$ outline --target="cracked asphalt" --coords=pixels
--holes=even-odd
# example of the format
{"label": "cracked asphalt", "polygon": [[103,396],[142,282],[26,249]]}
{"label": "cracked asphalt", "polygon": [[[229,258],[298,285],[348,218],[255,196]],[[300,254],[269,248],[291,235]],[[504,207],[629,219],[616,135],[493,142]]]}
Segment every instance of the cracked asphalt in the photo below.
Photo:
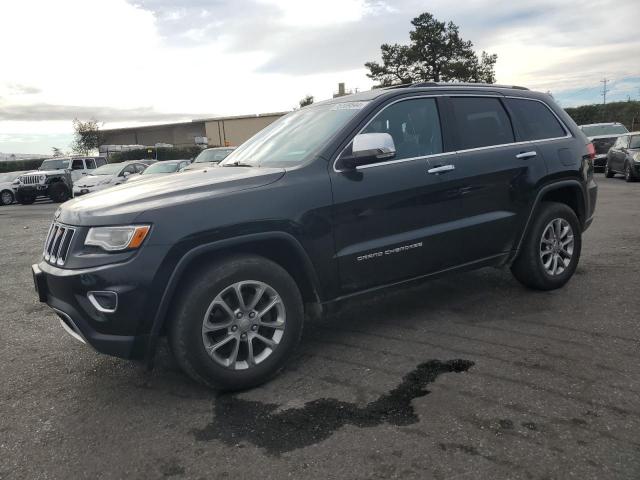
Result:
{"label": "cracked asphalt", "polygon": [[221,395],[195,384],[180,372],[164,348],[155,370],[149,373],[136,364],[98,354],[65,334],[53,313],[35,299],[29,266],[37,260],[55,206],[47,203],[0,208],[0,479],[165,478],[252,479],[313,478],[388,479],[508,478],[513,479],[640,479],[640,185],[598,175],[599,199],[594,225],[585,233],[581,262],[574,278],[563,290],[536,293],[520,286],[506,270],[488,269],[452,276],[350,303],[340,314],[308,323],[298,353],[282,374],[265,386],[236,395]]}

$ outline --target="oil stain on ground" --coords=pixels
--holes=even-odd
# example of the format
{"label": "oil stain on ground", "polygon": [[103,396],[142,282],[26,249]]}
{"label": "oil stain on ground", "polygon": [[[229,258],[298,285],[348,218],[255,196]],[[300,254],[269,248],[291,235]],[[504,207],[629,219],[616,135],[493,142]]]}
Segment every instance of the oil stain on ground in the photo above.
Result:
{"label": "oil stain on ground", "polygon": [[215,416],[213,422],[203,429],[195,431],[196,439],[201,441],[218,440],[230,445],[236,445],[245,440],[265,450],[270,454],[277,455],[317,443],[328,438],[340,428],[348,424],[360,427],[372,427],[385,423],[401,426],[415,423],[419,420],[411,403],[413,399],[425,396],[430,392],[425,387],[443,373],[464,372],[474,365],[472,361],[457,359],[444,362],[437,360],[432,360],[419,365],[404,377],[400,385],[384,395],[362,407],[355,404],[334,399],[319,399],[306,403],[304,407],[278,411],[278,405],[240,399],[232,395],[222,395],[217,398],[215,404]]}

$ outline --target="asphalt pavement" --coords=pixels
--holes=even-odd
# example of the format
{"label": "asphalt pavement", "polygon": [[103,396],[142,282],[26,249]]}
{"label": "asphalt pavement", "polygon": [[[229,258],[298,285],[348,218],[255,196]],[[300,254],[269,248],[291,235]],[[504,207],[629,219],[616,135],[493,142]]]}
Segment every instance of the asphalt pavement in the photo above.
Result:
{"label": "asphalt pavement", "polygon": [[156,367],[150,374],[137,364],[99,354],[65,334],[53,312],[35,298],[29,265],[38,260],[55,205],[44,203],[0,208],[0,479],[164,478],[225,479],[341,478],[356,479],[504,479],[640,479],[640,185],[598,176],[599,198],[594,225],[585,233],[582,256],[576,275],[565,288],[552,292],[529,291],[516,282],[507,270],[487,269],[448,277],[348,304],[341,313],[307,324],[299,352],[280,376],[264,386],[241,394],[218,394],[192,382],[180,372],[164,348]]}

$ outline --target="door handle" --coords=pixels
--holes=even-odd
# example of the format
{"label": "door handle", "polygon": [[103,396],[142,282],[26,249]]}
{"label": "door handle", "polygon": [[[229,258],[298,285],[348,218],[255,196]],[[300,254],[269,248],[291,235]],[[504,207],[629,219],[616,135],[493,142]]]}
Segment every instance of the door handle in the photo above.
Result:
{"label": "door handle", "polygon": [[526,152],[522,152],[516,155],[516,158],[519,159],[525,159],[532,158],[537,156],[537,152],[535,151],[530,151]]}
{"label": "door handle", "polygon": [[439,166],[432,168],[428,169],[427,173],[432,174],[436,174],[443,173],[455,170],[455,166],[451,164],[447,165]]}

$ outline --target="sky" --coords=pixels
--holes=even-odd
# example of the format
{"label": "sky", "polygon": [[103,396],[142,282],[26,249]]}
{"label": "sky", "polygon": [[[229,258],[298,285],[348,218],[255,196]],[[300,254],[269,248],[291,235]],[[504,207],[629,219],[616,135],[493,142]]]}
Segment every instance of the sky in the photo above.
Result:
{"label": "sky", "polygon": [[563,107],[601,102],[602,78],[609,79],[607,101],[640,99],[640,38],[637,28],[640,11],[639,0],[518,0],[468,0],[464,3],[436,0],[2,0],[0,10],[0,152],[50,154],[52,146],[68,151],[72,138],[72,119],[97,118],[107,128],[178,121],[217,116],[289,111],[308,93],[318,100],[330,98],[341,81],[350,89],[369,90],[374,83],[366,76],[365,62],[379,59],[381,43],[407,43],[411,19],[425,11],[459,26],[462,37],[473,42],[475,49],[497,54],[496,75],[498,83],[522,85],[537,90],[550,91]]}

